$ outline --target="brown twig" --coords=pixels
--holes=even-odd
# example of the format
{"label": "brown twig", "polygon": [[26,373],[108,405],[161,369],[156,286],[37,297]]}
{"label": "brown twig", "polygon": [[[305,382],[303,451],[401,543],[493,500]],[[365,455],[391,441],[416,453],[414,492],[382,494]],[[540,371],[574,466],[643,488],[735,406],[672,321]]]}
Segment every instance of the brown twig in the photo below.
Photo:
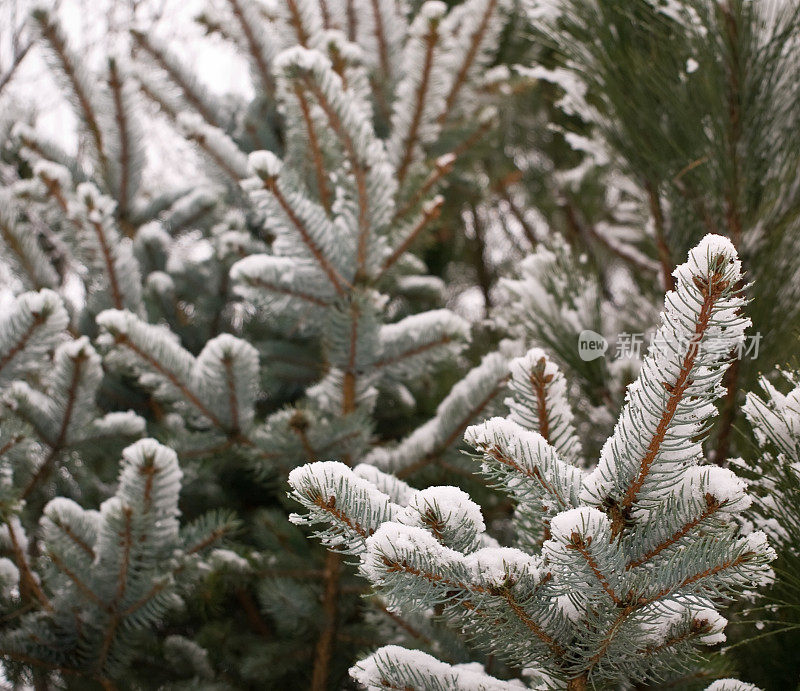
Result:
{"label": "brown twig", "polygon": [[131,138],[130,125],[127,112],[124,107],[122,90],[123,86],[116,61],[109,60],[109,85],[112,95],[114,107],[114,115],[118,130],[120,147],[119,156],[119,184],[117,213],[122,218],[126,218],[128,214],[128,201],[131,171],[131,157],[132,153],[130,149]]}
{"label": "brown twig", "polygon": [[330,262],[321,249],[316,243],[300,217],[296,213],[280,189],[275,180],[264,180],[264,187],[272,193],[289,220],[298,232],[302,240],[309,250],[314,258],[328,278],[336,291],[340,296],[345,294],[344,288],[351,285]]}
{"label": "brown twig", "polygon": [[55,25],[49,21],[49,14],[45,11],[36,11],[32,14],[37,21],[43,36],[53,50],[75,95],[88,130],[95,146],[101,170],[108,177],[109,167],[102,131],[89,94],[85,91],[78,75],[77,67],[73,63],[67,46]]}
{"label": "brown twig", "polygon": [[489,0],[483,15],[475,31],[470,38],[470,44],[464,60],[456,76],[446,99],[444,108],[439,117],[439,122],[443,123],[450,114],[462,87],[464,86],[468,74],[478,53],[479,48],[488,27],[490,19],[496,7],[497,0]]}
{"label": "brown twig", "polygon": [[662,271],[662,279],[665,292],[675,289],[674,277],[672,276],[673,266],[666,238],[665,221],[662,207],[658,192],[649,181],[645,186],[647,192],[650,209],[654,221],[656,244],[661,265]]}
{"label": "brown twig", "polygon": [[384,262],[380,270],[379,277],[395,264],[409,248],[420,234],[431,222],[439,217],[444,199],[438,199],[435,203],[425,207],[422,215],[416,224],[403,240],[392,252]]}
{"label": "brown twig", "polygon": [[704,520],[717,512],[724,504],[716,501],[712,495],[706,495],[707,507],[703,512],[683,525],[665,540],[649,550],[645,554],[638,558],[630,561],[626,566],[626,570],[636,568],[652,559],[686,535]]}
{"label": "brown twig", "polygon": [[335,642],[338,614],[337,603],[340,583],[341,557],[333,552],[328,552],[325,563],[324,591],[322,604],[324,620],[322,632],[315,648],[314,663],[311,686],[311,691],[325,691],[328,687],[329,668]]}
{"label": "brown twig", "polygon": [[314,126],[308,102],[299,85],[295,85],[295,94],[298,100],[308,136],[308,141],[309,147],[312,153],[313,162],[320,201],[327,214],[330,215],[332,206],[331,207],[332,194],[329,187],[322,152],[316,130]]}
{"label": "brown twig", "polygon": [[61,452],[67,440],[67,435],[74,410],[81,373],[83,363],[89,358],[82,350],[76,357],[72,358],[74,366],[72,375],[67,393],[67,399],[58,435],[53,442],[45,441],[50,447],[48,455],[29,481],[21,493],[21,498],[27,498],[39,482],[48,476],[56,459]]}
{"label": "brown twig", "polygon": [[424,111],[427,94],[430,82],[434,56],[439,37],[437,20],[429,23],[428,31],[424,38],[425,46],[425,53],[421,76],[415,94],[415,102],[410,125],[405,140],[403,154],[398,165],[396,173],[399,187],[402,187],[408,168],[412,162],[419,129]]}
{"label": "brown twig", "polygon": [[247,44],[248,51],[256,66],[256,70],[263,87],[267,93],[274,93],[274,82],[270,68],[260,50],[258,44],[253,28],[245,15],[239,0],[228,0],[234,14],[239,24]]}

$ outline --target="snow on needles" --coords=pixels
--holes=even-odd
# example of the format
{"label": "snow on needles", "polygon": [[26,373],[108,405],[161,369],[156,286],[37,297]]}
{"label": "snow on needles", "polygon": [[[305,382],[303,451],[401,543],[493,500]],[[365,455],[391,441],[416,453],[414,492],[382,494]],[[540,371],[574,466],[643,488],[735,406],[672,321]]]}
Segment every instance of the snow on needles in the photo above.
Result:
{"label": "snow on needles", "polygon": [[514,691],[526,688],[524,684],[518,680],[506,681],[499,680],[486,674],[481,665],[475,664],[449,665],[419,650],[410,650],[394,645],[388,645],[379,649],[374,653],[351,668],[350,673],[353,679],[370,691],[382,691],[387,688],[400,688],[393,683],[407,678],[405,674],[406,670],[414,670],[418,679],[423,682],[425,688],[439,688],[462,689],[466,691]]}

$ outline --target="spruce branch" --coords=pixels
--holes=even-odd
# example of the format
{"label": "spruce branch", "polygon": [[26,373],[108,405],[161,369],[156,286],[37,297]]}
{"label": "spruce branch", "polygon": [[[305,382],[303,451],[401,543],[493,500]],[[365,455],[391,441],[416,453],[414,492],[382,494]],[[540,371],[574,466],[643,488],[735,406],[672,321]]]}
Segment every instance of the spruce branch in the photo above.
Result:
{"label": "spruce branch", "polygon": [[141,179],[143,163],[143,152],[141,148],[141,132],[137,131],[137,124],[132,117],[132,86],[123,72],[118,58],[111,58],[108,62],[108,84],[111,92],[116,130],[117,163],[116,196],[118,201],[117,212],[121,219],[127,219],[131,212]]}
{"label": "spruce branch", "polygon": [[271,66],[274,56],[270,48],[269,37],[260,35],[257,28],[259,23],[255,10],[250,4],[250,0],[227,0],[244,38],[248,54],[255,67],[262,89],[268,94],[274,93],[275,85],[271,70]]}
{"label": "spruce branch", "polygon": [[75,54],[71,51],[61,26],[52,14],[40,6],[31,13],[42,36],[47,43],[58,67],[78,105],[80,114],[93,146],[93,152],[97,159],[102,174],[107,180],[110,173],[110,165],[106,142],[106,135],[100,125],[100,108],[97,97],[89,83],[89,77]]}
{"label": "spruce branch", "polygon": [[[297,497],[311,512],[294,520],[324,526],[318,534],[333,549],[345,545],[360,558],[360,572],[392,607],[421,611],[431,607],[470,635],[478,645],[517,665],[536,663],[570,689],[654,677],[689,664],[695,646],[721,642],[726,621],[715,609],[737,592],[764,582],[775,554],[760,530],[741,536],[734,517],[751,504],[744,483],[729,470],[699,463],[698,435],[707,429],[731,349],[741,341],[747,320],[741,315],[740,266],[733,246],[721,237],[709,237],[689,253],[689,261],[675,269],[676,290],[666,296],[659,341],[652,344],[638,381],[643,393],[632,387],[614,433],[602,451],[599,465],[589,473],[561,459],[552,442],[578,459],[563,377],[540,349],[511,362],[510,418],[495,418],[466,430],[466,441],[481,453],[483,474],[518,504],[512,520],[519,549],[500,547],[486,535],[480,511],[455,488],[435,487],[411,493],[399,486],[395,501],[379,489],[392,486],[376,472],[360,477],[345,468],[311,463],[289,478]],[[360,532],[332,521],[331,507],[344,517],[358,505]],[[406,682],[429,668],[427,664],[396,671]],[[682,334],[689,336],[688,351],[676,345]],[[337,478],[325,491],[310,489]],[[374,452],[369,462],[380,464],[382,456]]]}
{"label": "spruce branch", "polygon": [[[217,103],[168,49],[168,48],[149,32],[132,28],[131,34],[137,47],[146,53],[166,74],[172,83],[178,87],[183,97],[206,122],[210,126],[219,128],[225,126],[221,105]],[[172,107],[167,107],[168,103],[150,89],[151,80],[140,81],[140,87],[147,96],[158,103],[170,114],[173,120],[177,119],[177,114]]]}

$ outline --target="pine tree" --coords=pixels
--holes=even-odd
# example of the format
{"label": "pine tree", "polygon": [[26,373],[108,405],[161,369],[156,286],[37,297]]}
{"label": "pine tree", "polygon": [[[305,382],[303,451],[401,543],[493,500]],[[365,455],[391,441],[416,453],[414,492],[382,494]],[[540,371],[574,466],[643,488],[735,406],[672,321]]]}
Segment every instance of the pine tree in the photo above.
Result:
{"label": "pine tree", "polygon": [[[400,612],[431,607],[480,646],[526,672],[536,684],[557,684],[572,689],[667,678],[692,665],[696,644],[712,645],[724,639],[725,620],[718,610],[720,603],[769,578],[768,563],[776,556],[762,531],[741,534],[735,515],[751,503],[743,482],[727,469],[703,463],[701,442],[720,396],[730,353],[741,343],[749,320],[742,315],[741,266],[731,242],[719,236],[707,236],[689,255],[689,261],[674,270],[676,289],[667,294],[660,327],[596,467],[583,471],[562,375],[542,350],[512,362],[513,394],[509,418],[494,418],[466,430],[466,439],[479,453],[481,473],[516,502],[514,547],[499,547],[487,536],[479,507],[447,487],[432,487],[409,496],[382,490],[339,463],[309,464],[289,475],[295,496],[309,511],[302,521],[323,525],[318,534],[331,549],[358,555],[360,573]],[[350,672],[366,688],[515,688],[516,683],[481,677],[465,680],[478,669],[453,668],[419,653],[383,647]]]}
{"label": "pine tree", "polygon": [[[4,623],[0,651],[7,678],[36,687],[341,688],[350,676],[366,688],[580,688],[670,683],[695,688],[735,671],[727,658],[700,651],[725,639],[721,607],[771,580],[769,539],[779,549],[777,597],[792,590],[794,492],[793,403],[765,382],[766,400],[749,395],[744,410],[756,429],[758,451],[732,436],[739,390],[753,385],[756,370],[787,359],[794,342],[778,336],[797,322],[797,109],[796,7],[738,2],[570,2],[333,0],[207,2],[197,20],[209,34],[237,48],[250,62],[254,97],[213,95],[160,31],[139,23],[97,70],[71,45],[51,5],[36,3],[30,25],[78,115],[80,146],[72,156],[11,109],[0,117],[0,278],[0,599]],[[208,184],[157,188],[143,141],[155,109],[206,161]],[[667,287],[665,311],[644,362],[581,358],[575,344],[585,329],[607,338],[651,328]],[[757,364],[741,361],[745,303],[764,346]],[[489,320],[472,325],[449,308],[476,294]],[[727,468],[702,463],[704,443],[708,460],[723,466],[731,449],[754,463],[732,462],[754,491]],[[752,691],[750,684],[719,678],[708,689]]]}
{"label": "pine tree", "polygon": [[[766,377],[760,378],[761,393],[748,392],[743,412],[752,428],[755,444],[746,450],[745,459],[734,459],[734,467],[748,482],[754,500],[746,515],[746,522],[767,533],[779,556],[775,564],[776,580],[751,606],[744,609],[744,625],[757,627],[741,636],[733,651],[740,659],[742,668],[748,669],[750,677],[767,687],[793,684],[797,675],[797,663],[790,657],[784,659],[784,650],[790,650],[797,642],[799,592],[795,575],[799,559],[797,547],[800,530],[798,496],[800,449],[800,408],[797,403],[800,393],[796,370],[777,370],[774,383]],[[781,665],[770,664],[770,660],[782,659]]]}
{"label": "pine tree", "polygon": [[[759,342],[759,358],[737,360],[726,375],[727,398],[713,436],[714,460],[721,464],[736,451],[733,430],[742,392],[755,386],[759,371],[787,361],[793,356],[794,344],[775,332],[776,326],[797,329],[797,211],[800,207],[794,173],[800,160],[798,64],[794,48],[800,13],[797,3],[753,3],[740,1],[672,2],[617,0],[606,2],[529,3],[530,24],[542,41],[534,43],[533,66],[521,68],[522,73],[545,84],[541,87],[556,113],[550,126],[561,133],[559,148],[549,145],[558,161],[535,162],[525,176],[531,205],[538,209],[596,266],[604,290],[623,266],[645,295],[657,295],[659,284],[669,290],[674,263],[709,232],[725,235],[734,243],[753,284],[746,290],[756,306],[751,315]],[[547,162],[557,173],[543,176]],[[563,143],[575,150],[566,156]]]}
{"label": "pine tree", "polygon": [[[134,39],[178,89],[173,92],[127,59],[114,56],[101,80],[85,67],[51,11],[41,6],[32,15],[42,40],[78,111],[88,157],[70,157],[27,125],[17,125],[11,159],[17,176],[3,193],[13,202],[3,217],[3,240],[21,290],[19,314],[9,321],[2,433],[14,441],[3,451],[10,544],[28,545],[8,554],[24,578],[21,607],[71,641],[56,654],[34,645],[28,619],[8,637],[9,674],[41,683],[76,674],[108,684],[167,683],[198,677],[242,687],[307,683],[319,689],[337,685],[365,639],[427,636],[428,622],[401,620],[376,597],[362,604],[355,574],[288,524],[282,494],[287,471],[323,455],[354,463],[401,454],[405,465],[424,467],[459,444],[464,429],[501,396],[507,376],[504,356],[490,355],[447,395],[447,384],[425,389],[443,367],[463,372],[470,324],[441,305],[443,286],[409,250],[436,220],[444,202],[438,194],[475,142],[495,127],[496,94],[483,89],[483,72],[510,11],[508,2],[473,0],[453,9],[432,1],[409,13],[392,3],[365,4],[361,14],[375,21],[350,27],[355,43],[333,30],[316,3],[291,3],[274,17],[262,17],[253,3],[233,2],[230,9],[270,104],[261,95],[241,113],[213,100],[147,32],[134,32]],[[146,186],[137,84],[206,155],[227,187],[223,196],[212,190],[153,191]],[[101,556],[102,535],[127,534],[125,509],[148,548],[128,577],[126,555]],[[399,432],[377,429],[381,420],[403,419],[427,395],[440,404],[433,418],[399,445],[385,447]],[[144,441],[123,452],[123,469],[115,501],[109,461],[132,440],[149,433],[177,453],[182,470],[163,446],[133,460]],[[101,564],[51,541],[52,525],[69,523]],[[163,494],[125,484],[152,465],[165,469]],[[74,592],[87,600],[82,615],[64,625],[61,620]],[[186,540],[176,532],[177,479],[182,471],[181,508],[188,521]],[[108,506],[108,529],[88,518],[83,507]],[[231,508],[242,522],[231,552],[218,545],[236,526]],[[250,126],[237,130],[243,112],[259,123],[258,137]],[[346,4],[326,3],[342,24]],[[156,662],[162,657],[181,661],[171,670]],[[46,356],[34,372],[28,365],[37,354]],[[451,633],[456,656],[468,655]],[[152,596],[141,584],[157,584]]]}

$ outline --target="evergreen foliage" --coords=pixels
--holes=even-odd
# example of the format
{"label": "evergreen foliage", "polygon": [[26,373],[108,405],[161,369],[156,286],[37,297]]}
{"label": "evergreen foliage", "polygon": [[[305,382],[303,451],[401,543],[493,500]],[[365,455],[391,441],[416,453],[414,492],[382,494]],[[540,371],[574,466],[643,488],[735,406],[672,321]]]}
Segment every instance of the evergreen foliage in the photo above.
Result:
{"label": "evergreen foliage", "polygon": [[[438,194],[476,140],[495,127],[495,95],[483,89],[483,74],[510,13],[510,2],[473,0],[455,9],[434,1],[408,11],[390,3],[365,4],[357,28],[344,4],[290,3],[265,18],[253,2],[235,1],[225,24],[251,59],[259,94],[252,104],[223,103],[212,97],[157,37],[134,30],[137,63],[114,56],[101,80],[84,66],[51,9],[37,6],[32,19],[79,116],[88,156],[75,161],[26,125],[17,125],[11,157],[17,175],[5,193],[14,204],[3,218],[3,239],[23,287],[42,291],[22,294],[6,325],[3,422],[17,441],[3,455],[12,479],[7,492],[9,525],[45,526],[29,540],[45,571],[60,548],[49,549],[51,496],[76,525],[87,523],[77,504],[95,506],[111,494],[108,458],[131,440],[150,433],[177,453],[182,469],[181,509],[211,547],[234,527],[226,511],[235,507],[243,520],[233,552],[218,549],[182,565],[195,551],[165,529],[174,520],[180,472],[166,471],[172,495],[158,498],[157,535],[145,523],[135,528],[156,546],[135,576],[162,585],[142,613],[130,606],[145,596],[138,582],[110,592],[112,556],[88,579],[88,562],[66,566],[59,580],[41,579],[48,600],[73,573],[73,585],[95,610],[84,615],[93,632],[70,629],[74,645],[55,657],[34,646],[20,628],[6,657],[23,656],[30,664],[9,667],[15,679],[32,672],[35,680],[75,673],[109,684],[187,681],[189,675],[239,687],[307,683],[319,689],[337,685],[366,637],[421,636],[428,623],[399,620],[377,597],[361,604],[354,574],[286,522],[282,487],[287,471],[322,455],[354,463],[404,448],[404,463],[422,467],[459,444],[463,430],[502,393],[507,376],[504,356],[490,356],[444,397],[432,419],[416,433],[408,422],[392,435],[377,430],[382,408],[413,412],[427,385],[444,367],[464,371],[471,324],[442,306],[442,286],[409,251],[441,214],[443,199]],[[154,191],[146,187],[141,135],[142,95],[155,102],[207,159],[226,190]],[[125,530],[125,507],[142,499],[107,499],[109,530]],[[51,611],[42,599],[21,588],[22,607]],[[175,670],[152,667],[158,655],[182,660]],[[115,643],[128,615],[138,615],[130,637]],[[82,540],[98,553],[104,527]],[[28,371],[36,354],[52,357],[52,365]],[[404,431],[410,443],[385,447]],[[52,230],[56,241],[43,243],[42,226]],[[453,640],[454,655],[466,656],[462,642]],[[17,352],[30,340],[24,362]],[[316,645],[294,647],[302,637]]]}
{"label": "evergreen foliage", "polygon": [[[741,534],[735,515],[751,503],[743,482],[728,469],[702,464],[701,438],[707,431],[731,352],[742,339],[749,320],[742,315],[741,266],[731,242],[719,236],[707,236],[675,271],[676,290],[667,293],[661,325],[596,467],[580,469],[560,372],[540,349],[512,363],[512,372],[532,387],[513,386],[510,418],[494,418],[466,430],[466,441],[480,453],[482,474],[515,501],[515,547],[499,547],[487,535],[479,507],[449,487],[434,487],[418,492],[404,506],[340,464],[311,464],[293,471],[289,478],[297,499],[310,511],[303,521],[326,526],[317,532],[331,549],[359,555],[359,572],[400,612],[438,607],[437,614],[467,634],[474,644],[525,670],[536,684],[579,689],[595,686],[668,679],[696,665],[695,645],[719,643],[727,622],[716,609],[725,598],[770,579],[769,562],[776,556],[762,530]],[[352,675],[368,688],[459,688],[461,671],[419,654],[389,646],[353,668]],[[471,683],[477,688],[514,688],[513,684],[486,677]],[[516,421],[521,407],[528,411],[534,397],[537,417],[523,426]]]}
{"label": "evergreen foliage", "polygon": [[[73,44],[56,4],[37,0],[24,27],[12,15],[13,49],[7,64],[0,25],[0,98],[28,52],[42,54],[78,118],[77,151],[43,135],[31,112],[0,100],[0,662],[5,682],[40,689],[253,688],[496,689],[678,688],[739,691],[784,687],[796,684],[797,572],[800,397],[796,373],[756,376],[791,357],[798,325],[799,21],[798,3],[737,0],[208,0],[195,19],[207,39],[234,51],[250,65],[248,93],[219,95],[140,2],[100,62]],[[154,122],[166,122],[177,151],[197,154],[203,183],[186,185],[182,170],[159,171],[148,136]],[[651,338],[645,356],[610,357],[630,332]],[[605,357],[583,357],[586,334],[611,350]],[[742,355],[748,333],[760,340],[752,359]]]}

